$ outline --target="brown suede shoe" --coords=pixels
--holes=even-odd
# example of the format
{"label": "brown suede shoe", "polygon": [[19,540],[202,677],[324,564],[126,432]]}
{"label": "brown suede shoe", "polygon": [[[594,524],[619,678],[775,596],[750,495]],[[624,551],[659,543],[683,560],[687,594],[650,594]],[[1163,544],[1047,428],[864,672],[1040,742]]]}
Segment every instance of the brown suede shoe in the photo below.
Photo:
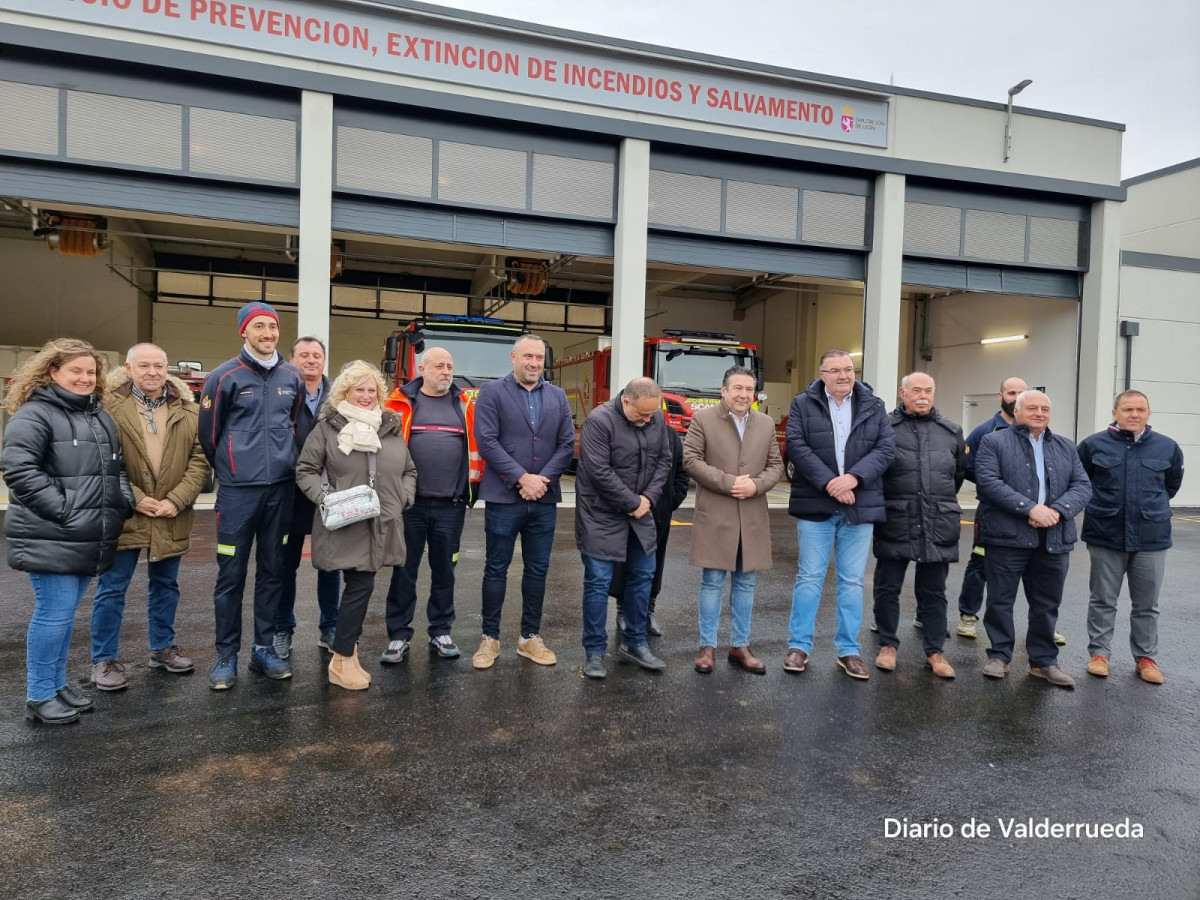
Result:
{"label": "brown suede shoe", "polygon": [[865,680],[869,679],[869,670],[859,655],[849,655],[838,658],[838,664],[846,673],[850,677],[859,680]]}
{"label": "brown suede shoe", "polygon": [[892,646],[881,646],[874,664],[878,669],[891,672],[895,670],[897,662],[897,648]]}
{"label": "brown suede shoe", "polygon": [[701,674],[710,674],[713,672],[715,663],[715,648],[711,646],[701,646],[695,662],[695,671]]}
{"label": "brown suede shoe", "polygon": [[1086,671],[1090,674],[1097,677],[1107,677],[1109,674],[1109,662],[1107,658],[1101,655],[1094,655],[1086,666]]}
{"label": "brown suede shoe", "polygon": [[1154,684],[1160,684],[1164,683],[1164,677],[1160,670],[1153,659],[1149,657],[1141,657],[1137,662],[1137,671],[1142,680]]}
{"label": "brown suede shoe", "polygon": [[766,666],[754,656],[748,645],[743,647],[731,647],[728,652],[728,661],[732,664],[754,674],[762,675],[766,673]]}
{"label": "brown suede shoe", "polygon": [[784,664],[784,668],[786,672],[799,673],[805,671],[808,660],[808,653],[799,649],[789,649],[785,657]]}
{"label": "brown suede shoe", "polygon": [[928,656],[926,662],[926,666],[931,669],[936,676],[947,679],[953,679],[955,676],[955,671],[946,658],[943,653],[938,652]]}

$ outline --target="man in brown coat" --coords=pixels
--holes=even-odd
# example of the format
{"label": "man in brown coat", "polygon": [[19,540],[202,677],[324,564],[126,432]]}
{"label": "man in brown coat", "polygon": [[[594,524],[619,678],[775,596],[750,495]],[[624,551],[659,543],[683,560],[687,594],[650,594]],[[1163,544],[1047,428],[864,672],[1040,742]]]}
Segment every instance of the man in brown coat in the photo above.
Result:
{"label": "man in brown coat", "polygon": [[175,643],[175,616],[180,594],[177,578],[181,557],[188,551],[194,518],[193,505],[205,482],[209,468],[197,439],[198,408],[187,385],[168,374],[166,352],[152,344],[137,344],[128,351],[124,369],[109,374],[105,406],[117,424],[126,472],[136,503],[134,515],[125,522],[113,567],[100,576],[93,605],[91,636],[92,678],[98,689],[112,691],[128,686],[124,666],[117,660],[125,597],[139,557],[144,549],[148,557],[148,638],[151,651],[148,666],[178,673],[192,671],[193,661],[181,655]]}
{"label": "man in brown coat", "polygon": [[751,409],[755,392],[755,378],[747,368],[736,366],[727,369],[723,379],[721,404],[700,410],[693,418],[684,443],[683,464],[697,484],[693,537],[689,563],[703,568],[699,600],[700,651],[695,664],[697,673],[712,673],[726,572],[732,577],[730,601],[732,633],[728,660],[733,664],[757,674],[765,674],[765,666],[750,652],[749,639],[756,571],[772,567],[767,492],[778,483],[784,468],[775,435],[775,424],[769,416]]}

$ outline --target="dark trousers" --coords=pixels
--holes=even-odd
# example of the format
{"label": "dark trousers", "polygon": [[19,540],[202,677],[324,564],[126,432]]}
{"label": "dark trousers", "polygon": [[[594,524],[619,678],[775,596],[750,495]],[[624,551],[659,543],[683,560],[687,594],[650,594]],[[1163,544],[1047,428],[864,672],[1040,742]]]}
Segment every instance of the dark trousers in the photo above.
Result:
{"label": "dark trousers", "polygon": [[506,591],[508,569],[513,558],[517,537],[521,540],[523,563],[521,637],[527,637],[540,632],[546,580],[557,519],[557,506],[552,503],[519,501],[510,504],[488,503],[485,508],[486,555],[482,586],[482,630],[485,635],[499,640],[501,613]]}
{"label": "dark trousers", "polygon": [[374,589],[375,573],[352,570],[342,570],[345,586],[342,595],[332,652],[344,656],[353,655],[363,628],[369,602]]}
{"label": "dark trousers", "polygon": [[[942,652],[947,631],[947,603],[945,588],[950,563],[930,563],[916,562],[914,588],[917,601],[917,615],[923,626],[922,639],[926,657]],[[899,647],[897,632],[900,612],[899,597],[910,561],[903,559],[878,559],[873,580],[874,616],[879,629],[880,643],[885,646]]]}
{"label": "dark trousers", "polygon": [[[669,517],[665,524],[656,520],[657,540],[655,559],[655,567],[650,589],[650,594],[647,613],[653,613],[656,608],[656,601],[662,587],[663,576],[667,555],[667,550],[670,531],[670,522]],[[624,562],[617,562],[614,566],[611,584],[608,590],[609,595],[618,600],[622,600],[626,575]]]}
{"label": "dark trousers", "polygon": [[421,560],[427,544],[431,581],[430,592],[427,604],[428,633],[430,637],[450,634],[455,618],[454,602],[455,570],[465,518],[466,505],[463,501],[448,498],[418,497],[413,506],[403,513],[406,559],[404,565],[393,567],[387,598],[386,617],[389,640],[412,640],[415,631],[411,626],[415,613],[417,598],[417,581]]}
{"label": "dark trousers", "polygon": [[284,541],[290,524],[293,484],[289,481],[263,486],[231,486],[221,481],[217,496],[217,553],[218,571],[214,594],[216,645],[220,658],[240,651],[242,633],[242,602],[251,549],[255,543],[254,630],[254,645],[267,647],[272,643],[282,583]]}
{"label": "dark trousers", "polygon": [[984,550],[979,542],[979,527],[975,524],[972,550],[963,575],[962,587],[959,594],[958,605],[960,615],[978,616],[984,602],[986,582]]}
{"label": "dark trousers", "polygon": [[[287,543],[284,548],[283,559],[284,568],[280,600],[275,621],[275,631],[293,634],[296,626],[294,611],[296,596],[296,577],[301,561],[306,534],[288,534]],[[340,572],[334,571],[328,572],[317,570],[317,599],[319,610],[318,630],[322,632],[336,627],[338,615],[338,596],[341,586]]]}
{"label": "dark trousers", "polygon": [[1011,663],[1015,638],[1014,605],[1018,586],[1022,584],[1029,608],[1026,647],[1030,666],[1047,667],[1057,664],[1058,650],[1053,637],[1069,564],[1069,553],[1048,553],[1045,544],[1045,530],[1040,532],[1039,546],[1033,549],[987,546],[985,557],[987,584],[987,601],[984,624],[991,646],[987,655]]}

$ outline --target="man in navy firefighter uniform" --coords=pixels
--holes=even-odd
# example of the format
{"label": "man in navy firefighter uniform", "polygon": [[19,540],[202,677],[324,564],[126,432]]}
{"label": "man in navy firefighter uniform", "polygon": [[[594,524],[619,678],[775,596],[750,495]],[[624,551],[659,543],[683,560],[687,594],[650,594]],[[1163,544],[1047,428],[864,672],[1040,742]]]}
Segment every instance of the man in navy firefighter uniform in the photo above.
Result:
{"label": "man in navy firefighter uniform", "polygon": [[254,598],[254,637],[249,668],[277,680],[292,676],[291,663],[279,658],[273,646],[276,614],[282,587],[284,547],[291,521],[296,458],[294,426],[305,391],[302,374],[278,354],[279,321],[276,311],[264,302],[253,302],[238,311],[238,329],[245,342],[240,354],[210,372],[203,385],[199,423],[199,441],[218,479],[217,504],[217,547],[218,573],[214,593],[217,659],[209,680],[213,690],[225,690],[236,684],[242,625],[242,601],[251,547],[257,541]]}

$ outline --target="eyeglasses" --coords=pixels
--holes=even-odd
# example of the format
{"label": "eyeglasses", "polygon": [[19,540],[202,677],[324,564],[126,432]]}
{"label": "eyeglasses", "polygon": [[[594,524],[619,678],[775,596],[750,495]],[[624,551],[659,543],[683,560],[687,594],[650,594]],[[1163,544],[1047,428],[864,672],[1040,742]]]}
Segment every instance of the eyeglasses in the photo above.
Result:
{"label": "eyeglasses", "polygon": [[825,374],[838,375],[854,375],[855,370],[852,366],[847,368],[837,369],[824,369],[820,371]]}
{"label": "eyeglasses", "polygon": [[144,419],[146,421],[149,432],[154,435],[158,434],[157,426],[155,420],[153,410],[145,409],[140,410],[140,414]]}

